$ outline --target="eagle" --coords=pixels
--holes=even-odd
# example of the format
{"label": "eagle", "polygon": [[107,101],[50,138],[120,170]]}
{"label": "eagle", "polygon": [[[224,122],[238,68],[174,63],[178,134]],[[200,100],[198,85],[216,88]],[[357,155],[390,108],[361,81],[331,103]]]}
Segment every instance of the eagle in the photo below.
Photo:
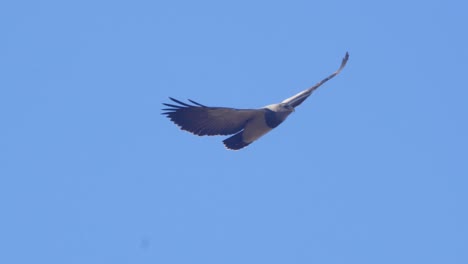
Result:
{"label": "eagle", "polygon": [[169,96],[168,98],[177,104],[162,103],[168,108],[163,108],[163,114],[183,130],[187,131],[199,136],[226,135],[234,135],[222,141],[228,150],[239,150],[247,146],[284,122],[289,115],[320,86],[340,73],[347,63],[349,56],[347,51],[339,68],[333,73],[313,86],[291,97],[284,100],[280,103],[268,105],[259,109],[240,109],[224,107],[209,107],[189,99],[190,104],[182,102]]}

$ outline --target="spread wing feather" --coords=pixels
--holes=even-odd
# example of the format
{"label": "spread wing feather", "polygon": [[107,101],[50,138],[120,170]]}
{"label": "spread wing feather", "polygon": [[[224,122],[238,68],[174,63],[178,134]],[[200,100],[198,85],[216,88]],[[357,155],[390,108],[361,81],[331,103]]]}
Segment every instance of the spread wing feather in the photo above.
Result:
{"label": "spread wing feather", "polygon": [[282,103],[286,103],[290,105],[294,108],[298,106],[312,94],[312,92],[329,80],[331,79],[341,72],[341,71],[345,66],[348,60],[349,56],[348,52],[347,52],[338,70],[337,70],[333,73],[310,88],[299,93],[289,98],[282,101]]}
{"label": "spread wing feather", "polygon": [[170,108],[165,108],[163,114],[182,129],[200,136],[209,135],[228,135],[233,134],[243,129],[248,121],[255,116],[256,113],[262,110],[250,109],[238,109],[222,107],[208,107],[194,101],[189,100],[193,105],[182,102],[173,98],[169,97],[173,102],[177,103],[177,105],[163,103]]}

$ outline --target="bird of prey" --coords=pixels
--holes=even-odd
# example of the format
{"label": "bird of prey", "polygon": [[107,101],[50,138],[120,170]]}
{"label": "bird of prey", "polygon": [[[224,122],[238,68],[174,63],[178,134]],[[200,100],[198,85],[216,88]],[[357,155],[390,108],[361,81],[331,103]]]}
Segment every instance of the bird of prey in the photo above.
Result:
{"label": "bird of prey", "polygon": [[170,97],[169,98],[178,105],[164,103],[168,108],[162,109],[164,114],[173,122],[182,129],[199,136],[212,135],[234,135],[224,140],[223,142],[226,148],[232,150],[238,150],[247,146],[282,123],[290,114],[320,86],[337,75],[345,66],[348,60],[349,54],[346,53],[338,70],[333,73],[310,88],[303,91],[285,100],[280,103],[268,105],[259,109],[239,109],[223,107],[209,107],[201,104],[189,99],[192,104],[185,103]]}

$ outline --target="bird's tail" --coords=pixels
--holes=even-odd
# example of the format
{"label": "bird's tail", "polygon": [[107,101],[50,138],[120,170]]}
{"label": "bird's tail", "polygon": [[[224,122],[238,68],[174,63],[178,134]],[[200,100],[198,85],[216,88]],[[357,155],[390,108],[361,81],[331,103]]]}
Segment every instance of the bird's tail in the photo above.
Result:
{"label": "bird's tail", "polygon": [[242,138],[243,131],[241,131],[236,134],[224,140],[223,142],[226,147],[227,148],[233,150],[238,150],[243,148],[249,145],[251,143],[245,143],[243,140],[243,136]]}

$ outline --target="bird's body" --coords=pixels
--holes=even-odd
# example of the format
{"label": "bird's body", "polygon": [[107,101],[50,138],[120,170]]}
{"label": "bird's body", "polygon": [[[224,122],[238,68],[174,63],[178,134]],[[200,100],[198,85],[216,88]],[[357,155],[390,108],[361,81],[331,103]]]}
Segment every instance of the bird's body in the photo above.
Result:
{"label": "bird's body", "polygon": [[283,122],[287,117],[293,110],[289,111],[276,112],[267,108],[261,108],[263,109],[256,110],[248,121],[245,125],[243,130],[235,135],[223,141],[223,142],[227,148],[235,150],[242,148],[248,145],[273,129]]}
{"label": "bird's body", "polygon": [[348,57],[347,52],[339,69],[335,72],[312,87],[289,98],[280,103],[269,105],[259,109],[238,109],[222,107],[208,107],[193,101],[189,100],[193,105],[187,104],[173,98],[169,98],[179,105],[169,104],[163,104],[171,108],[166,108],[164,114],[172,121],[182,129],[199,136],[210,135],[234,135],[222,141],[228,149],[237,150],[247,146],[282,123],[302,102],[310,96],[312,92],[324,83],[338,74],[346,64]]}

